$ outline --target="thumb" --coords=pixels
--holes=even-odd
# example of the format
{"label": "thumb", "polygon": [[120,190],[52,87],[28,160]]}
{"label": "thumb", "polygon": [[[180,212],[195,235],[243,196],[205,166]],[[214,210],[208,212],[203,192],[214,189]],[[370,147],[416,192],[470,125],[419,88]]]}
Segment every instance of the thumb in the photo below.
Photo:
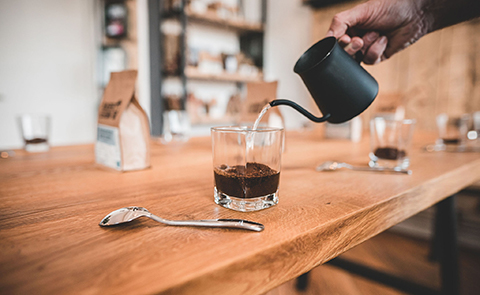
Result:
{"label": "thumb", "polygon": [[328,31],[326,35],[326,37],[334,36],[337,39],[346,34],[347,29],[349,28],[344,18],[343,19],[342,13],[335,15],[331,23]]}

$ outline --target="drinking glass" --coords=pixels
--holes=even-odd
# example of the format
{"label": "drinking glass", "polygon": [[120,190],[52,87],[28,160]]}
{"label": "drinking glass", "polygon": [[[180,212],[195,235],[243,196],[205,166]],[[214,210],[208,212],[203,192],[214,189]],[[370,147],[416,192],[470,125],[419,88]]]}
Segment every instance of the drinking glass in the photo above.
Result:
{"label": "drinking glass", "polygon": [[187,111],[183,110],[168,110],[163,113],[163,130],[161,140],[162,143],[167,144],[174,141],[183,142],[187,142],[190,136],[189,136],[191,125],[189,117]]}
{"label": "drinking glass", "polygon": [[49,150],[49,146],[50,120],[50,116],[42,114],[24,114],[17,117],[24,143],[24,149],[29,152],[44,152]]}
{"label": "drinking glass", "polygon": [[245,212],[255,211],[271,207],[278,203],[278,193],[281,159],[283,144],[284,132],[283,128],[260,127],[255,130],[244,126],[234,126],[232,127],[215,127],[211,129],[213,152],[213,166],[215,183],[214,192],[214,202],[228,209]]}
{"label": "drinking glass", "polygon": [[415,124],[415,120],[410,119],[402,120],[389,119],[382,117],[378,117],[371,120],[370,125],[370,135],[371,149],[369,166],[374,167],[396,168],[407,169],[410,163],[409,152]]}
{"label": "drinking glass", "polygon": [[472,116],[473,120],[473,127],[476,133],[476,139],[480,139],[480,111],[476,111],[478,112],[474,112]]}
{"label": "drinking glass", "polygon": [[444,145],[456,145],[460,147],[464,147],[467,142],[467,135],[469,127],[470,116],[468,114],[464,114],[460,116],[450,116],[444,113],[440,114],[436,117],[436,121],[438,133],[438,138],[436,144],[441,146]]}

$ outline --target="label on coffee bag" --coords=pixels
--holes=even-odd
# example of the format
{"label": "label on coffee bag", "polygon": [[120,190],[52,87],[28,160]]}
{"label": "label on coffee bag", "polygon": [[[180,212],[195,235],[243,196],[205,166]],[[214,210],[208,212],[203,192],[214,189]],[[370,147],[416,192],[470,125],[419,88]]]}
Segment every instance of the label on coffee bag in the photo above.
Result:
{"label": "label on coffee bag", "polygon": [[117,127],[113,127],[101,124],[99,123],[97,133],[97,141],[95,147],[95,152],[96,162],[105,166],[112,168],[116,170],[121,170],[122,165],[121,160],[121,152],[119,134],[119,130]]}

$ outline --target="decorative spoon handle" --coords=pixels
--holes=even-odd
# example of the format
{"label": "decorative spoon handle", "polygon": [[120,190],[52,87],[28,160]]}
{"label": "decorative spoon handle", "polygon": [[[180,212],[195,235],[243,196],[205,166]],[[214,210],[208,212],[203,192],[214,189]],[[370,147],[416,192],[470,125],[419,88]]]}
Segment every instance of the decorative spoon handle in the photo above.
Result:
{"label": "decorative spoon handle", "polygon": [[353,170],[362,171],[381,172],[403,173],[408,175],[412,174],[412,172],[411,170],[407,170],[394,168],[384,168],[378,167],[380,168],[364,167],[358,167],[352,166],[351,169]]}
{"label": "decorative spoon handle", "polygon": [[239,229],[243,229],[260,232],[264,229],[264,225],[256,222],[246,220],[238,219],[221,219],[199,220],[168,220],[164,219],[152,214],[146,217],[148,217],[158,222],[163,223],[168,225],[179,226],[188,226],[211,227],[223,227]]}

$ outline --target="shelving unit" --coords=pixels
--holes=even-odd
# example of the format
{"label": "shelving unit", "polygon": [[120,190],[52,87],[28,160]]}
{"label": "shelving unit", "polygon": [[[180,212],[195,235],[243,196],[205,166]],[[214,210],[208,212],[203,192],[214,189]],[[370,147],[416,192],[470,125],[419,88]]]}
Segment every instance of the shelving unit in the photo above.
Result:
{"label": "shelving unit", "polygon": [[263,81],[263,75],[261,74],[254,76],[249,76],[243,75],[236,73],[223,72],[222,74],[213,74],[203,73],[194,67],[185,67],[185,74],[188,79],[205,80],[212,81],[235,82],[239,83],[250,82],[256,82]]}
{"label": "shelving unit", "polygon": [[[153,137],[162,135],[163,124],[162,120],[164,109],[162,94],[162,83],[167,78],[171,78],[173,74],[166,74],[164,70],[162,45],[164,41],[160,28],[163,21],[174,19],[178,21],[181,27],[180,40],[179,44],[180,50],[179,67],[175,77],[179,78],[183,89],[183,94],[181,98],[186,106],[187,100],[187,84],[188,80],[197,81],[207,81],[231,83],[236,83],[238,88],[247,82],[263,81],[263,74],[251,75],[243,75],[239,73],[232,73],[225,71],[219,74],[205,73],[195,67],[187,66],[187,27],[189,23],[194,23],[234,31],[239,35],[240,50],[252,59],[257,67],[261,70],[263,69],[263,42],[266,17],[266,0],[258,0],[261,7],[261,22],[250,22],[240,18],[233,18],[225,19],[210,11],[204,14],[200,14],[191,10],[187,4],[188,0],[181,0],[180,5],[176,11],[165,11],[163,6],[165,2],[161,0],[148,0],[149,6],[149,31],[150,53],[151,115],[151,129]],[[218,118],[211,121],[218,122]],[[204,123],[209,123],[206,119]]]}
{"label": "shelving unit", "polygon": [[212,25],[222,26],[228,29],[231,29],[248,32],[264,32],[264,23],[254,23],[245,21],[241,19],[233,19],[231,20],[223,19],[219,17],[213,13],[201,14],[196,13],[187,8],[185,12],[188,18],[188,21],[190,21],[209,24]]}
{"label": "shelving unit", "polygon": [[[130,0],[114,1],[110,0],[99,0],[95,5],[97,22],[100,26],[98,28],[101,34],[98,38],[99,43],[98,45],[101,49],[101,54],[99,60],[100,65],[97,69],[98,73],[98,85],[99,91],[103,92],[109,80],[111,71],[119,71],[127,69],[138,69],[138,41],[136,25],[137,19],[136,12],[136,0]],[[126,13],[122,18],[122,25],[124,25],[124,34],[115,37],[107,34],[106,16],[108,7],[113,5],[122,7]],[[114,64],[108,57],[111,51],[115,52]]]}

